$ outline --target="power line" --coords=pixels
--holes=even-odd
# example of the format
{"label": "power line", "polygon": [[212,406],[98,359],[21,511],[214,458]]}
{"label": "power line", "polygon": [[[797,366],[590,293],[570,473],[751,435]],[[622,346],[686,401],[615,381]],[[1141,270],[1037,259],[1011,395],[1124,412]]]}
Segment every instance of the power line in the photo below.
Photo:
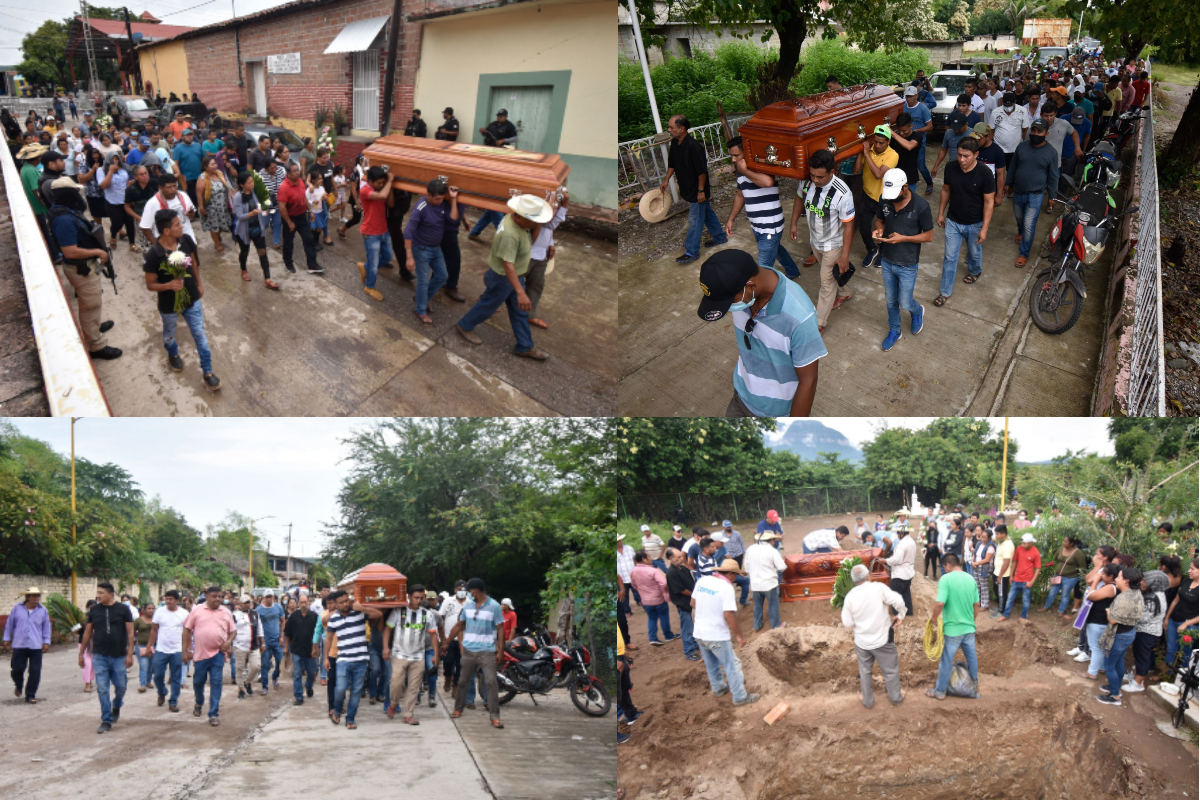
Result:
{"label": "power line", "polygon": [[158,16],[163,17],[186,12],[196,8],[198,8],[210,4],[216,0],[205,0],[205,2],[186,8],[160,15]]}

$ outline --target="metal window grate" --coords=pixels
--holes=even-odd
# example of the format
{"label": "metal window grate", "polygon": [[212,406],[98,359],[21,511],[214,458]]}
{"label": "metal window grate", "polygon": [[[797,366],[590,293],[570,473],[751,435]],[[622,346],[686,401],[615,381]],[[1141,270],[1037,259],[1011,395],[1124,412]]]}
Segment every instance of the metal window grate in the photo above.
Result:
{"label": "metal window grate", "polygon": [[[666,174],[666,146],[645,147],[654,137],[638,139],[619,143],[618,191],[626,193],[658,186]],[[727,160],[728,156],[720,122],[693,127],[689,134],[704,144],[710,166]],[[736,136],[742,124],[753,115],[747,114],[727,118],[732,133]],[[639,152],[635,152],[635,147],[644,147]]]}

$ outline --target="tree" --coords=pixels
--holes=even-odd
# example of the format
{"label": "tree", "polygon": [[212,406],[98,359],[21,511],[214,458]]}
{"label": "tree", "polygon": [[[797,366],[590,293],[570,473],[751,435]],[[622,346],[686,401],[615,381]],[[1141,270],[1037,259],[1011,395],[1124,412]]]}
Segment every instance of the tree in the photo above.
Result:
{"label": "tree", "polygon": [[[49,20],[32,33],[25,35],[22,40],[22,63],[16,67],[26,80],[36,84],[66,87],[71,85],[71,69],[65,54],[70,25],[74,16],[59,21]],[[124,9],[88,5],[89,17],[97,19],[124,20]],[[98,78],[106,83],[117,76],[119,70],[112,59],[102,59],[97,62]],[[88,72],[86,60],[75,58],[74,63],[76,76],[86,76]]]}
{"label": "tree", "polygon": [[[617,490],[623,494],[678,492],[717,492],[724,493],[761,489],[764,484],[766,465],[779,466],[788,462],[769,455],[762,438],[763,433],[775,429],[774,419],[674,418],[622,418],[615,427]],[[791,463],[798,464],[795,455],[789,455]]]}
{"label": "tree", "polygon": [[956,38],[964,38],[969,35],[971,24],[970,19],[968,14],[969,8],[966,2],[959,0],[954,12],[948,21],[947,25],[952,35]]}
{"label": "tree", "polygon": [[1019,3],[1015,0],[1009,0],[1008,5],[1003,10],[1012,27],[1012,31],[1016,31],[1023,25],[1024,21],[1027,17],[1034,17],[1043,11],[1047,8],[1046,4],[1034,6],[1030,0],[1023,0]]}
{"label": "tree", "polygon": [[1165,418],[1120,418],[1109,421],[1109,438],[1113,440],[1116,460],[1143,467],[1152,460],[1168,460],[1197,452],[1197,427],[1195,418]]}
{"label": "tree", "polygon": [[977,16],[971,18],[971,35],[998,35],[1011,33],[1013,29],[1011,23],[1001,10],[990,9]]}

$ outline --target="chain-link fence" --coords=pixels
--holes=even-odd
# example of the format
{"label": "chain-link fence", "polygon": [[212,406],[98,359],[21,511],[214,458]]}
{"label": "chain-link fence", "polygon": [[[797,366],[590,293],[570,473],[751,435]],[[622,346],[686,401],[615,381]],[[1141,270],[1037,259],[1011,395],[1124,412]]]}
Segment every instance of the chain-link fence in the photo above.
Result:
{"label": "chain-link fence", "polygon": [[1139,179],[1138,233],[1136,258],[1137,280],[1127,412],[1130,416],[1165,416],[1165,360],[1163,334],[1161,262],[1161,248],[1159,228],[1159,202],[1155,151],[1153,102],[1148,102],[1146,116],[1141,122],[1141,165]]}
{"label": "chain-link fence", "polygon": [[619,496],[619,510],[626,518],[673,522],[680,518],[680,508],[684,523],[706,525],[714,521],[763,519],[770,508],[778,511],[781,516],[792,517],[828,514],[873,513],[886,507],[888,512],[895,510],[877,491],[873,497],[869,485],[839,485],[724,494],[676,493]]}

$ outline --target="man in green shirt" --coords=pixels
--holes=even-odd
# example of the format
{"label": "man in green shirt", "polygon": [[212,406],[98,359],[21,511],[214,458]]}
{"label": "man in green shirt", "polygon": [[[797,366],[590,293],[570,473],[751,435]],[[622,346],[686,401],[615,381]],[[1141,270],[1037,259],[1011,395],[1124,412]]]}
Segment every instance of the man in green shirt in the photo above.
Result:
{"label": "man in green shirt", "polygon": [[18,153],[16,157],[21,164],[20,171],[20,179],[27,198],[31,206],[44,237],[53,254],[53,248],[46,221],[47,208],[41,198],[39,190],[41,174],[37,167],[42,155],[48,151],[47,147],[38,143],[30,143],[23,147]]}
{"label": "man in green shirt", "polygon": [[[978,683],[978,666],[975,647],[976,617],[979,610],[980,597],[977,583],[973,578],[962,571],[959,559],[956,555],[943,556],[943,565],[945,572],[938,581],[936,602],[929,621],[936,626],[939,615],[943,617],[944,646],[939,664],[936,687],[925,691],[926,695],[941,701],[945,698],[956,653],[961,646],[972,681]],[[976,689],[975,698],[980,697]]]}
{"label": "man in green shirt", "polygon": [[546,360],[550,354],[534,347],[529,319],[531,303],[525,291],[525,275],[529,270],[533,241],[540,225],[549,221],[553,216],[553,208],[544,200],[533,195],[522,195],[509,199],[508,206],[512,213],[505,216],[493,238],[488,261],[490,269],[485,275],[485,290],[479,300],[456,325],[459,335],[473,345],[482,345],[484,340],[472,331],[488,319],[503,305],[507,307],[510,323],[516,339],[515,355],[540,361]]}

